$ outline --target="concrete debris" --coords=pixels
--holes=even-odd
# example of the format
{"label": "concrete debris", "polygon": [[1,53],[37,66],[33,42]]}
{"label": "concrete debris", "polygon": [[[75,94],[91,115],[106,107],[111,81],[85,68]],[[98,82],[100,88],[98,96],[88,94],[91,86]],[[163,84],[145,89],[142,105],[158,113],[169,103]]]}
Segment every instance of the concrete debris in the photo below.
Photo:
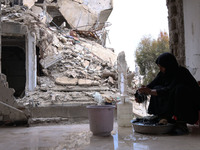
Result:
{"label": "concrete debris", "polygon": [[[106,102],[116,102],[120,94],[118,90],[118,77],[119,77],[116,64],[117,56],[112,50],[106,48],[94,41],[87,38],[83,38],[80,34],[96,38],[96,36],[93,32],[87,31],[90,28],[96,23],[97,13],[91,14],[91,6],[86,9],[87,4],[83,1],[60,0],[57,3],[59,10],[71,27],[65,27],[62,30],[56,26],[51,26],[45,21],[41,19],[43,11],[40,6],[32,6],[33,0],[26,6],[28,7],[16,5],[12,7],[5,5],[2,10],[2,23],[13,23],[21,25],[23,27],[27,28],[27,30],[34,39],[35,47],[33,49],[38,50],[38,54],[35,52],[32,54],[37,55],[37,68],[34,73],[37,74],[37,83],[35,89],[31,91],[25,89],[24,97],[15,99],[13,95],[14,91],[8,88],[8,84],[6,83],[3,74],[1,77],[0,92],[3,92],[0,97],[2,102],[0,106],[6,104],[10,105],[9,111],[17,112],[11,107],[18,108],[19,106],[37,107],[49,106],[56,105],[67,105],[80,104],[84,105],[101,103],[102,101]],[[72,25],[75,29],[77,26],[88,25],[81,20],[89,21],[87,18],[83,19],[84,16],[90,16],[90,26],[84,31],[71,29]],[[101,100],[95,100],[94,95],[98,93]],[[4,101],[4,93],[9,96],[8,101]],[[129,94],[133,95],[133,91],[131,88]],[[0,117],[1,117],[3,113],[1,108]],[[48,3],[55,3],[49,0]],[[7,93],[2,91],[7,90]],[[79,18],[74,18],[76,16]]]}
{"label": "concrete debris", "polygon": [[84,31],[80,30],[74,30],[77,34],[84,38],[89,38],[98,39],[98,35],[93,31],[86,31],[82,30]]}
{"label": "concrete debris", "polygon": [[60,54],[56,55],[52,55],[48,56],[45,58],[40,60],[40,63],[44,69],[48,68],[49,67],[62,59],[62,55]]}
{"label": "concrete debris", "polygon": [[[8,84],[6,80],[6,76],[4,74],[0,74],[0,114],[1,118],[0,122],[6,122],[7,124],[15,122],[27,122],[28,120],[28,112],[24,106],[20,106],[15,100],[15,98],[13,95],[14,91],[15,93],[14,89],[10,88],[8,88]],[[26,115],[25,113],[26,111]],[[22,111],[23,110],[25,111]]]}
{"label": "concrete debris", "polygon": [[56,78],[56,79],[55,83],[59,85],[77,85],[78,81],[79,80],[75,78],[61,77],[60,78]]}
{"label": "concrete debris", "polygon": [[[30,31],[31,35],[35,37],[36,43],[39,49],[39,55],[40,63],[43,69],[41,71],[43,75],[39,75],[37,78],[37,83],[36,92],[27,92],[24,98],[17,101],[27,104],[31,101],[34,101],[37,105],[42,104],[49,103],[46,101],[51,101],[52,93],[52,89],[56,89],[60,86],[99,86],[106,85],[106,83],[108,87],[118,88],[114,86],[114,82],[107,74],[107,81],[101,79],[102,73],[103,70],[107,70],[112,76],[117,73],[113,66],[116,59],[116,55],[111,51],[95,42],[80,37],[78,43],[73,42],[77,40],[68,36],[70,34],[70,30],[66,30],[64,33],[60,33],[57,29],[48,28],[38,19],[38,15],[30,10],[23,11],[19,6],[9,7],[3,10],[4,14],[2,20],[4,22],[14,22],[26,25]],[[62,94],[55,94],[61,97],[56,99],[63,99]],[[84,99],[92,100],[91,96]],[[18,12],[16,12],[16,7],[18,8]],[[43,92],[48,92],[44,95]],[[84,93],[83,95],[79,97],[84,97]],[[30,96],[33,94],[35,96]]]}

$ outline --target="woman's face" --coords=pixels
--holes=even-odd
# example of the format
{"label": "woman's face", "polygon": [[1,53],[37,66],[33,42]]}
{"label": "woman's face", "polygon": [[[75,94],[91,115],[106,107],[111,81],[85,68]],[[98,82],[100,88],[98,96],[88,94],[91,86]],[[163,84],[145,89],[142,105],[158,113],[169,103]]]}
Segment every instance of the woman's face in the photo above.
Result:
{"label": "woman's face", "polygon": [[158,64],[159,68],[162,73],[165,73],[166,69]]}

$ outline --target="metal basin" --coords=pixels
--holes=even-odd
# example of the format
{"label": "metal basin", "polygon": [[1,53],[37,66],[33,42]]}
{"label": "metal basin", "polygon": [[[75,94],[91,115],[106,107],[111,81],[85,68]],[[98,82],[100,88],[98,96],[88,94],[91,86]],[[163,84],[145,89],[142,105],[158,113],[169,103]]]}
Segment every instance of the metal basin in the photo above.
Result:
{"label": "metal basin", "polygon": [[150,124],[146,124],[135,122],[136,123],[132,123],[132,126],[135,132],[141,133],[144,134],[164,134],[168,133],[173,129],[174,125],[169,123],[166,125],[162,125]]}

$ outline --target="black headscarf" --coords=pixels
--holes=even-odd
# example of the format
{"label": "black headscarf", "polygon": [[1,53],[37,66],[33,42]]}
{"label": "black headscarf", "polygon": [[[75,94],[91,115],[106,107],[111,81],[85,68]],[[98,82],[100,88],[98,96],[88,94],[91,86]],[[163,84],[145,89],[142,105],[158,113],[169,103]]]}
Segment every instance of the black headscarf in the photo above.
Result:
{"label": "black headscarf", "polygon": [[158,64],[166,69],[165,74],[166,75],[171,75],[175,73],[176,73],[177,70],[179,65],[178,64],[178,63],[174,55],[168,52],[164,52],[166,53],[162,53],[156,60],[156,61],[157,66]]}

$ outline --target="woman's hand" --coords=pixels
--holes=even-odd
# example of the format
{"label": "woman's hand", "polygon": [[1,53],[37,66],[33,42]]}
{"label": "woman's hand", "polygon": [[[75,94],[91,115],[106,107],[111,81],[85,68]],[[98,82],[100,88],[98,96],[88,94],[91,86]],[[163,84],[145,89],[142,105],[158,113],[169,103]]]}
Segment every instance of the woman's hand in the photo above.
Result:
{"label": "woman's hand", "polygon": [[148,95],[151,94],[151,89],[147,87],[143,86],[137,90],[140,92],[140,93]]}
{"label": "woman's hand", "polygon": [[156,89],[151,89],[147,87],[143,86],[137,90],[139,91],[139,92],[143,94],[150,95],[152,95],[157,96],[157,92]]}

